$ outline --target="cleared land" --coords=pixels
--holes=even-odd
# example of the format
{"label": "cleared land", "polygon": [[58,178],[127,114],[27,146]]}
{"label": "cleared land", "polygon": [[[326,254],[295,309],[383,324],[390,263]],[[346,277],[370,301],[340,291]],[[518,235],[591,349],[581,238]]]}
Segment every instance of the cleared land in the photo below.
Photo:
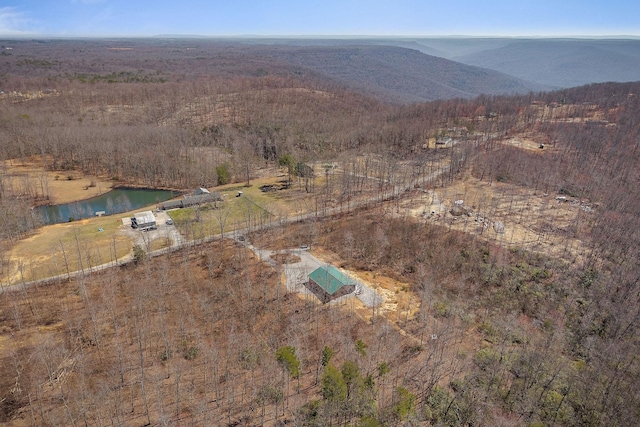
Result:
{"label": "cleared land", "polygon": [[[426,191],[405,200],[401,205],[404,212],[428,222],[433,222],[456,230],[463,231],[508,247],[520,247],[563,258],[572,258],[581,257],[587,249],[585,244],[574,236],[584,234],[577,232],[588,230],[593,224],[598,209],[588,201],[557,194],[549,194],[504,183],[482,181],[469,175],[446,187]],[[451,214],[457,201],[465,213]]]}
{"label": "cleared land", "polygon": [[113,182],[99,177],[85,176],[81,172],[72,170],[66,171],[54,171],[46,170],[43,158],[29,158],[29,159],[5,161],[2,170],[6,183],[14,194],[18,194],[33,198],[47,204],[62,204],[91,198],[107,192],[113,187]]}
{"label": "cleared land", "polygon": [[[394,209],[396,215],[408,215],[491,240],[502,245],[525,248],[566,258],[581,257],[585,248],[582,242],[574,236],[591,227],[596,208],[587,201],[537,191],[503,183],[482,181],[469,174],[444,187],[418,189],[404,196]],[[379,173],[383,168],[370,166],[383,161],[375,156],[369,159],[360,156],[354,164],[356,172],[334,167],[326,173],[325,164],[312,165],[315,177],[308,180],[293,176],[288,186],[288,174],[277,168],[259,170],[257,179],[251,179],[249,186],[238,183],[212,188],[223,196],[223,201],[168,212],[179,232],[185,240],[197,240],[240,229],[250,231],[266,225],[276,225],[284,220],[313,213],[321,215],[328,209],[349,205],[374,198],[381,187],[386,186],[387,179]],[[132,246],[142,240],[120,223],[120,218],[131,216],[133,212],[118,215],[44,227],[6,250],[2,282],[8,284],[26,280],[37,280],[123,259],[131,254]],[[94,187],[82,186],[82,179],[54,179],[48,188],[51,200],[72,200],[72,196],[85,198],[88,193],[108,188],[108,181]],[[32,188],[43,173],[37,160],[17,164],[7,169],[14,177],[15,186],[22,180]],[[354,180],[361,180],[360,191],[353,194],[347,202],[340,199],[340,189],[349,175]],[[540,156],[545,154],[529,136],[510,138],[502,142],[526,150],[540,150]],[[178,242],[166,237],[143,243],[148,250],[162,249]],[[464,213],[450,214],[458,202]],[[392,294],[403,288],[401,286],[387,286]],[[398,301],[399,306],[416,305]],[[87,186],[96,180],[85,178]],[[359,170],[367,170],[366,175],[358,174]],[[392,296],[387,301],[398,300]]]}
{"label": "cleared land", "polygon": [[[315,167],[315,178],[308,179],[292,177],[291,184],[287,185],[288,175],[275,168],[260,171],[261,178],[251,179],[249,187],[240,182],[212,188],[223,196],[223,201],[189,208],[172,210],[168,212],[184,239],[197,240],[240,229],[250,230],[267,225],[276,224],[285,219],[339,207],[339,184],[344,173],[333,170],[327,174],[319,163]],[[133,232],[120,220],[134,215],[132,211],[115,215],[41,227],[26,238],[5,247],[5,259],[1,282],[8,285],[24,281],[37,280],[82,270],[99,265],[116,262],[130,256],[134,244],[139,244],[149,250],[161,249],[177,242],[166,236],[150,241],[141,239],[138,232]],[[99,189],[109,189],[107,180],[92,187],[93,178],[79,179],[74,174],[74,179],[54,179],[47,188],[49,200],[74,201],[97,195]],[[33,188],[42,174],[48,179],[52,173],[44,171],[38,160],[13,165],[7,169],[15,181],[16,187],[21,179],[27,188]],[[362,191],[350,200],[366,200],[377,181],[370,179]],[[156,205],[134,210],[155,209]],[[260,190],[265,186],[270,187],[270,191]]]}

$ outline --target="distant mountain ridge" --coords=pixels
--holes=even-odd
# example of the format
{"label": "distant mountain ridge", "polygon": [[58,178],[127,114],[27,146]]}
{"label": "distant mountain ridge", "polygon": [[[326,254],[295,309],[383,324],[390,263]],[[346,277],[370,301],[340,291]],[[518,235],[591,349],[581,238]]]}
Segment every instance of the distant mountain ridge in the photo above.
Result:
{"label": "distant mountain ridge", "polygon": [[456,57],[454,59],[463,63],[502,71],[508,74],[540,83],[560,87],[570,87],[599,82],[623,82],[640,80],[640,40],[522,40],[497,48]]}
{"label": "distant mountain ridge", "polygon": [[254,39],[252,43],[267,44],[287,44],[301,46],[319,45],[332,46],[354,45],[381,46],[393,46],[414,49],[428,55],[435,56],[466,64],[490,69],[542,85],[558,88],[573,87],[591,83],[640,81],[640,37],[630,37],[624,38],[591,37],[541,38],[509,37],[402,37],[347,39]]}
{"label": "distant mountain ridge", "polygon": [[3,50],[3,74],[26,78],[50,78],[62,76],[103,80],[125,75],[145,80],[206,76],[243,76],[252,77],[275,76],[335,84],[386,101],[397,103],[411,103],[452,98],[471,98],[481,94],[505,95],[544,91],[596,83],[640,81],[640,39],[532,39],[510,38],[348,38],[341,39],[245,38],[175,38],[140,39],[6,40],[9,50]]}
{"label": "distant mountain ridge", "polygon": [[373,45],[292,46],[275,45],[259,47],[259,53],[282,62],[309,69],[342,82],[353,89],[359,90],[386,100],[405,103],[451,98],[469,98],[484,94],[513,94],[548,89],[542,85],[536,84],[495,71],[467,65],[422,53],[414,49],[393,46]]}

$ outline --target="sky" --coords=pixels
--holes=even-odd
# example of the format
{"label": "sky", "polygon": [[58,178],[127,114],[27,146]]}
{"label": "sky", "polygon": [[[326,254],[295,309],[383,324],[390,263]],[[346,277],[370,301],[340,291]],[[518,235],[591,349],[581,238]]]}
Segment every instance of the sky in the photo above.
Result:
{"label": "sky", "polygon": [[141,37],[162,35],[239,36],[448,36],[454,35],[477,36],[640,36],[640,0],[349,0],[99,0],[0,0],[0,37]]}

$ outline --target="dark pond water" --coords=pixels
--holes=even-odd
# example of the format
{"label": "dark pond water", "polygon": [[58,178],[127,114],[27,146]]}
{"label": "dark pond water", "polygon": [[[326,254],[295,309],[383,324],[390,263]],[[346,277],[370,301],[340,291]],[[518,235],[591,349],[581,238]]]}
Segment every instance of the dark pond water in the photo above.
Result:
{"label": "dark pond water", "polygon": [[51,206],[43,206],[36,208],[41,215],[45,224],[51,224],[64,222],[68,222],[71,217],[75,220],[94,217],[97,212],[104,211],[106,215],[115,214],[137,209],[143,207],[157,204],[177,196],[178,192],[162,190],[123,188],[119,188],[93,198],[71,203]]}

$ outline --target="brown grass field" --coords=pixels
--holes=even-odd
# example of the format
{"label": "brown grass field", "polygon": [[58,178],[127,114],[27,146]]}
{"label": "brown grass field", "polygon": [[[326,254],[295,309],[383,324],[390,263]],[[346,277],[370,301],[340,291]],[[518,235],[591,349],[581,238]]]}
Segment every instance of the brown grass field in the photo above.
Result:
{"label": "brown grass field", "polygon": [[25,281],[36,280],[89,268],[106,263],[115,262],[127,256],[131,252],[132,243],[129,237],[121,233],[122,224],[119,217],[108,216],[43,227],[37,230],[29,237],[18,242],[5,252],[9,265],[4,269],[2,283],[9,284]]}
{"label": "brown grass field", "polygon": [[5,161],[3,172],[8,179],[8,183],[15,193],[29,195],[43,202],[53,204],[62,204],[91,198],[107,192],[113,188],[113,182],[99,177],[84,176],[80,171],[55,171],[45,170],[43,160],[39,158],[29,158],[31,159]]}

